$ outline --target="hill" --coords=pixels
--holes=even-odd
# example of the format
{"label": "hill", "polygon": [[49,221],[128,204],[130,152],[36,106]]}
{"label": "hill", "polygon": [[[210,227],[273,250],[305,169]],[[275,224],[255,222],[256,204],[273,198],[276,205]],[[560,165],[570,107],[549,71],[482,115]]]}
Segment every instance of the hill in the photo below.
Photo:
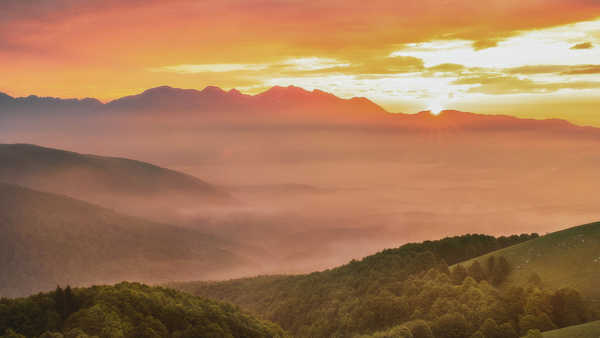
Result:
{"label": "hill", "polygon": [[22,185],[34,189],[68,196],[119,210],[128,214],[148,215],[158,209],[162,209],[166,206],[175,206],[183,209],[186,205],[219,204],[234,202],[233,198],[225,191],[194,177],[147,163],[128,159],[89,155],[26,144],[0,144],[0,182]]}
{"label": "hill", "polygon": [[95,286],[88,288],[58,288],[53,292],[40,294],[21,299],[0,299],[0,333],[5,337],[42,337],[46,338],[79,337],[104,337],[108,338],[123,337],[276,337],[284,337],[284,332],[274,324],[251,317],[230,305],[195,297],[172,290],[133,283],[122,283],[112,286]]}
{"label": "hill", "polygon": [[[467,235],[419,243],[411,243],[395,249],[390,249],[334,269],[304,275],[264,276],[219,282],[173,283],[169,286],[201,296],[231,302],[261,317],[277,323],[293,334],[302,337],[353,336],[357,334],[370,334],[415,320],[427,321],[426,326],[437,332],[436,337],[446,337],[440,333],[446,331],[446,321],[465,323],[461,332],[468,336],[478,330],[486,318],[515,332],[520,332],[518,313],[511,306],[513,296],[502,293],[494,286],[501,282],[492,276],[503,276],[507,270],[497,269],[484,277],[475,274],[451,275],[445,262],[455,263],[495,250],[535,238],[536,234],[496,238],[482,235]],[[525,293],[518,298],[528,298]],[[457,319],[458,312],[462,319]],[[443,315],[451,316],[450,320]]]}
{"label": "hill", "polygon": [[127,216],[80,201],[58,195],[40,192],[14,185],[0,183],[0,265],[2,269],[0,276],[0,296],[20,296],[54,288],[58,284],[84,285],[96,283],[109,283],[127,280],[158,282],[182,278],[186,279],[211,278],[242,263],[241,259],[224,248],[236,246],[196,230],[161,224]]}
{"label": "hill", "polygon": [[583,324],[577,325],[555,330],[548,331],[543,333],[542,336],[544,338],[596,338],[600,336],[600,321],[596,321]]}
{"label": "hill", "polygon": [[583,296],[596,302],[600,301],[600,290],[597,282],[600,278],[600,222],[578,226],[548,234],[524,243],[499,250],[463,263],[469,266],[475,259],[483,263],[490,255],[501,256],[505,257],[509,263],[514,269],[506,281],[511,285],[526,285],[531,278],[533,274],[537,274],[543,282],[545,287],[556,289],[567,286],[579,290]]}

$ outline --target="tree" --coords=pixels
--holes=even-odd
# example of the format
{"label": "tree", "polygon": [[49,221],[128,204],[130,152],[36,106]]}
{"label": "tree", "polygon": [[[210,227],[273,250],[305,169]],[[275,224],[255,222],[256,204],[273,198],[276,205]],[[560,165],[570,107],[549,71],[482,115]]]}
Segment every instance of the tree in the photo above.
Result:
{"label": "tree", "polygon": [[476,259],[471,265],[468,270],[468,274],[478,282],[479,282],[485,279],[486,275],[483,269],[480,264]]}
{"label": "tree", "polygon": [[540,330],[535,329],[533,330],[529,330],[525,336],[523,337],[526,338],[543,338],[542,334],[541,334]]}
{"label": "tree", "polygon": [[371,336],[373,338],[414,338],[412,333],[410,329],[409,330],[406,326],[400,325],[402,326],[397,326],[390,329],[386,331],[377,333]]}
{"label": "tree", "polygon": [[15,332],[14,330],[10,329],[8,329],[4,334],[3,336],[0,336],[0,338],[26,338],[25,336]]}
{"label": "tree", "polygon": [[501,256],[497,260],[494,265],[490,282],[491,283],[496,286],[501,284],[506,278],[510,272],[510,266],[508,262],[505,258]]}
{"label": "tree", "polygon": [[552,308],[552,319],[559,327],[563,327],[580,324],[586,321],[588,315],[586,307],[578,291],[570,288],[564,288],[555,292],[555,294],[551,297],[550,301]]}
{"label": "tree", "polygon": [[481,326],[479,330],[486,338],[502,338],[500,335],[500,331],[498,326],[495,320],[490,318],[487,318]]}
{"label": "tree", "polygon": [[77,301],[72,291],[71,287],[68,284],[67,286],[64,290],[64,297],[65,315],[65,319],[70,315],[78,310],[78,306]]}
{"label": "tree", "polygon": [[411,331],[414,338],[434,338],[434,336],[430,326],[426,321],[422,320],[415,320],[406,324],[406,325]]}
{"label": "tree", "polygon": [[46,332],[39,336],[39,338],[64,338],[64,337],[62,333],[46,331]]}
{"label": "tree", "polygon": [[72,329],[67,332],[64,337],[67,338],[92,338],[94,337],[90,336],[87,334],[82,330],[78,328],[74,328],[76,329]]}
{"label": "tree", "polygon": [[56,311],[61,317],[64,320],[66,317],[66,309],[65,294],[63,289],[59,286],[57,286],[54,296],[55,301]]}
{"label": "tree", "polygon": [[519,336],[516,331],[512,324],[508,322],[505,322],[499,326],[499,337],[506,338],[518,338]]}
{"label": "tree", "polygon": [[487,262],[487,271],[488,281],[492,279],[491,278],[495,269],[495,264],[496,262],[495,257],[496,256],[492,255],[488,257]]}
{"label": "tree", "polygon": [[541,288],[542,286],[542,282],[541,278],[537,273],[533,272],[528,279],[528,283],[536,287]]}
{"label": "tree", "polygon": [[470,338],[487,338],[482,332],[478,330],[479,331],[477,331],[470,336]]}
{"label": "tree", "polygon": [[459,264],[451,270],[450,278],[454,284],[461,284],[463,281],[467,276],[468,275],[466,269],[461,265]]}
{"label": "tree", "polygon": [[461,314],[455,313],[451,313],[442,316],[434,321],[432,328],[434,334],[436,338],[462,338],[468,335],[468,325],[465,319]]}
{"label": "tree", "polygon": [[521,334],[525,334],[531,330],[535,329],[539,329],[541,331],[546,331],[556,329],[557,327],[546,313],[541,313],[537,315],[529,314],[519,317],[519,326],[521,330]]}

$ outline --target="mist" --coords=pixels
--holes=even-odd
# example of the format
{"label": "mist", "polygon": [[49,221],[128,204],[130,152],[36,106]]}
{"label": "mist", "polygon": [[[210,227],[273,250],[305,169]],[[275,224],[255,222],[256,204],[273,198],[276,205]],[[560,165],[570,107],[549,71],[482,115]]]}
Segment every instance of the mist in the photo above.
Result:
{"label": "mist", "polygon": [[[4,120],[0,128],[0,143],[27,143],[91,154],[122,157],[148,162],[195,176],[230,194],[236,203],[207,203],[184,198],[169,199],[167,194],[161,197],[129,198],[124,195],[96,199],[92,193],[86,199],[121,212],[183,227],[190,227],[227,240],[227,249],[247,259],[248,265],[206,276],[207,280],[271,273],[295,273],[327,269],[370,254],[406,243],[468,233],[499,235],[536,232],[541,234],[596,220],[597,202],[593,197],[600,187],[597,170],[600,159],[600,139],[595,132],[574,133],[542,128],[500,128],[474,129],[454,128],[410,130],[383,124],[300,121],[281,118],[266,119],[205,117],[197,114],[158,112],[151,114],[113,114],[41,118]],[[193,275],[180,270],[172,279],[189,279]]]}

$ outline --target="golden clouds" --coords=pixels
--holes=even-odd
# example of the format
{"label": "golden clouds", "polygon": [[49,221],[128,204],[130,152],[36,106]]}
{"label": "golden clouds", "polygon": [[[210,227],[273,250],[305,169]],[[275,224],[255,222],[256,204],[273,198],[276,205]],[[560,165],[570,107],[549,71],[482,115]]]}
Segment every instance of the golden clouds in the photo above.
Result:
{"label": "golden clouds", "polygon": [[525,78],[521,78],[514,76],[484,74],[470,77],[461,78],[453,82],[453,84],[460,85],[474,85],[466,91],[473,93],[480,93],[493,95],[504,94],[549,93],[564,89],[580,90],[585,89],[596,89],[600,88],[600,81],[580,81],[540,82]]}
{"label": "golden clouds", "polygon": [[88,1],[59,0],[35,1],[5,0],[0,3],[0,89],[14,95],[95,96],[106,100],[162,84],[191,88],[203,87],[209,84],[255,92],[274,84],[286,85],[291,84],[330,91],[340,96],[365,96],[389,106],[418,111],[434,100],[450,107],[475,100],[485,100],[494,95],[510,95],[519,91],[539,95],[568,90],[597,91],[600,33],[600,2],[585,0],[486,0],[482,1],[462,0],[376,0],[367,2],[356,0],[301,1],[297,0],[207,0],[141,1],[92,0]]}
{"label": "golden clouds", "polygon": [[588,42],[584,42],[582,43],[578,43],[571,47],[571,49],[577,50],[578,49],[589,49],[593,48],[593,47],[592,43]]}

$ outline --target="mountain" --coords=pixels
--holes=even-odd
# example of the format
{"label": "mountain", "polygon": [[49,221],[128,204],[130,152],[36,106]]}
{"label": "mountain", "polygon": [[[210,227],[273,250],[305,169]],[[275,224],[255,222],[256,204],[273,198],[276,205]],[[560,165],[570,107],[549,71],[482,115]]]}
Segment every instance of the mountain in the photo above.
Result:
{"label": "mountain", "polygon": [[17,184],[39,190],[69,196],[123,211],[129,214],[142,214],[152,211],[159,207],[165,208],[169,206],[180,208],[191,206],[199,207],[203,204],[225,204],[234,202],[233,198],[225,191],[194,177],[147,163],[128,159],[89,155],[25,144],[0,144],[0,182]]}
{"label": "mountain", "polygon": [[0,114],[8,112],[13,113],[62,113],[81,113],[94,111],[99,109],[104,105],[98,100],[93,98],[75,99],[65,99],[53,97],[40,97],[35,95],[31,95],[26,97],[19,97],[15,98],[4,93],[0,92]]}
{"label": "mountain", "polygon": [[494,115],[478,114],[453,110],[445,110],[436,115],[434,115],[427,111],[420,112],[416,114],[393,114],[393,118],[389,121],[394,127],[406,130],[439,130],[458,131],[462,130],[483,131],[500,131],[504,130],[519,131],[535,130],[552,132],[552,131],[575,132],[581,133],[585,131],[594,133],[600,135],[598,128],[577,126],[572,124],[567,121],[559,119],[545,119],[541,120],[535,119],[521,118],[505,115]]}
{"label": "mountain", "polygon": [[245,337],[251,338],[268,337],[284,337],[285,333],[275,324],[257,319],[228,304],[203,299],[172,290],[133,283],[122,283],[112,286],[96,286],[88,288],[58,288],[53,292],[39,294],[22,299],[0,299],[0,331],[3,337],[111,337],[135,338],[144,337]]}
{"label": "mountain", "polygon": [[365,120],[384,117],[387,112],[382,108],[365,98],[359,98],[343,99],[331,94],[318,90],[309,91],[293,86],[284,87],[276,86],[256,95],[249,95],[243,94],[236,90],[225,91],[217,87],[209,86],[200,91],[191,89],[179,89],[166,86],[148,89],[141,94],[124,97],[107,103],[104,108],[108,111],[154,113],[204,113],[206,118],[218,113],[217,117],[233,117],[245,119],[249,118],[256,119],[268,118],[269,120],[274,117],[288,119],[295,117],[304,120],[317,120],[334,118],[341,122],[345,119],[352,121],[358,119]]}
{"label": "mountain", "polygon": [[58,284],[84,285],[96,283],[110,283],[125,280],[160,282],[177,279],[210,278],[244,263],[242,259],[225,249],[236,245],[195,230],[157,223],[127,216],[77,200],[58,195],[36,191],[15,185],[0,183],[0,265],[2,269],[0,276],[0,296],[19,296],[53,288]]}
{"label": "mountain", "polygon": [[[561,287],[568,286],[579,290],[584,297],[595,302],[600,302],[600,290],[596,282],[600,279],[600,222],[578,226],[548,234],[533,240],[493,252],[475,259],[481,262],[485,261],[489,255],[504,256],[514,268],[507,281],[511,285],[525,285],[535,273],[540,277],[546,287],[557,289]],[[465,266],[473,262],[467,261]]]}

